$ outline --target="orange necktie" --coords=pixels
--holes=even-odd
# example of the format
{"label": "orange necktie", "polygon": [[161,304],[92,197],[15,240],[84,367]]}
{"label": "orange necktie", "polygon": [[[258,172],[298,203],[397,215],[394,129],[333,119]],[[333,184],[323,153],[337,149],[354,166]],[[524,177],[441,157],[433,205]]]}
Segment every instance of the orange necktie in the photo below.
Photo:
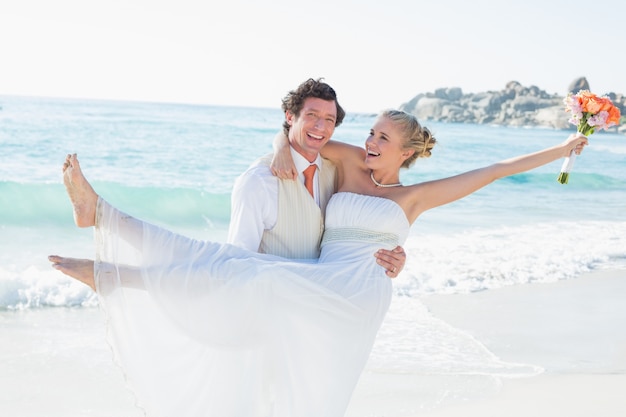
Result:
{"label": "orange necktie", "polygon": [[307,168],[303,171],[303,172],[305,179],[305,183],[304,181],[305,186],[311,195],[313,197],[314,197],[313,186],[313,178],[317,167],[314,163]]}

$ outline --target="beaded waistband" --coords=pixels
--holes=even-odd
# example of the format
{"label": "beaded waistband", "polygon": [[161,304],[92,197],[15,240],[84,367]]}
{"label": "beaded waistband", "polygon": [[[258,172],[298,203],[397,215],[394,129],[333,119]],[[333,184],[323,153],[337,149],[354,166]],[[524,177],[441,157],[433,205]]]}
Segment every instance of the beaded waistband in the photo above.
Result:
{"label": "beaded waistband", "polygon": [[353,241],[388,244],[394,246],[398,244],[398,235],[391,233],[384,233],[366,229],[343,227],[341,228],[337,228],[325,229],[322,240],[321,246],[323,246],[327,243],[337,241]]}

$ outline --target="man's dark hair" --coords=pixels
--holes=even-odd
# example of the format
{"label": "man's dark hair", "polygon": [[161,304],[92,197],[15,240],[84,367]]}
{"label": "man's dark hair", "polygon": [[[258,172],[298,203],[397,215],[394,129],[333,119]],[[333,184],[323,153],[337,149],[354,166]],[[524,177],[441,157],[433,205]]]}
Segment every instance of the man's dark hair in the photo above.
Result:
{"label": "man's dark hair", "polygon": [[[294,90],[290,91],[282,100],[282,108],[284,112],[288,111],[299,117],[305,101],[307,98],[312,97],[328,101],[334,101],[336,106],[337,114],[335,125],[336,128],[341,124],[345,116],[345,112],[339,103],[334,89],[329,85],[323,82],[321,78],[315,80],[311,78],[301,84]],[[290,128],[289,124],[285,120],[283,127],[284,132],[287,137]]]}

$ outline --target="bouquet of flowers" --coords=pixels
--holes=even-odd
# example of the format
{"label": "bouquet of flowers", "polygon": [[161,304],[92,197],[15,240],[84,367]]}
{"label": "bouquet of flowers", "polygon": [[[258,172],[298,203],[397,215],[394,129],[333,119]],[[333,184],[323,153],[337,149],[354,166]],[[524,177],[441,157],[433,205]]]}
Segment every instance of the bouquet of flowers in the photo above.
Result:
{"label": "bouquet of flowers", "polygon": [[[596,129],[602,129],[606,130],[610,127],[618,125],[621,117],[619,109],[613,105],[612,101],[607,96],[599,97],[587,90],[582,90],[575,94],[569,93],[564,100],[566,107],[566,111],[571,113],[570,123],[576,125],[578,134],[586,136],[594,133]],[[574,162],[576,155],[573,150],[563,163],[558,179],[561,184],[567,184],[570,172]]]}

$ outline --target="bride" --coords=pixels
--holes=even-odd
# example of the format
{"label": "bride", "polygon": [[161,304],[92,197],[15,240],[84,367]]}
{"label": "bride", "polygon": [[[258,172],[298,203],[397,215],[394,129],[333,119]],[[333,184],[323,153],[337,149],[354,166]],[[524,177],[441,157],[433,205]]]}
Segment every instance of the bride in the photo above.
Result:
{"label": "bride", "polygon": [[[370,254],[381,247],[392,249],[405,241],[411,224],[425,211],[462,198],[501,177],[527,171],[583,149],[588,140],[572,135],[559,145],[448,178],[407,186],[399,182],[399,168],[410,166],[419,157],[429,157],[436,139],[408,113],[393,110],[380,113],[366,141],[365,149],[331,141],[323,149],[321,154],[337,163],[339,188],[328,204],[320,258],[317,262],[295,261],[249,251],[229,245],[191,239],[144,222],[119,211],[100,198],[83,175],[76,155],[68,155],[63,166],[64,180],[73,208],[77,226],[95,226],[96,254],[94,261],[50,256],[53,267],[97,290],[106,319],[108,339],[140,406],[151,416],[342,417],[390,303],[392,284],[382,268]],[[292,178],[290,162],[283,151],[278,150],[274,171],[283,178]]]}

